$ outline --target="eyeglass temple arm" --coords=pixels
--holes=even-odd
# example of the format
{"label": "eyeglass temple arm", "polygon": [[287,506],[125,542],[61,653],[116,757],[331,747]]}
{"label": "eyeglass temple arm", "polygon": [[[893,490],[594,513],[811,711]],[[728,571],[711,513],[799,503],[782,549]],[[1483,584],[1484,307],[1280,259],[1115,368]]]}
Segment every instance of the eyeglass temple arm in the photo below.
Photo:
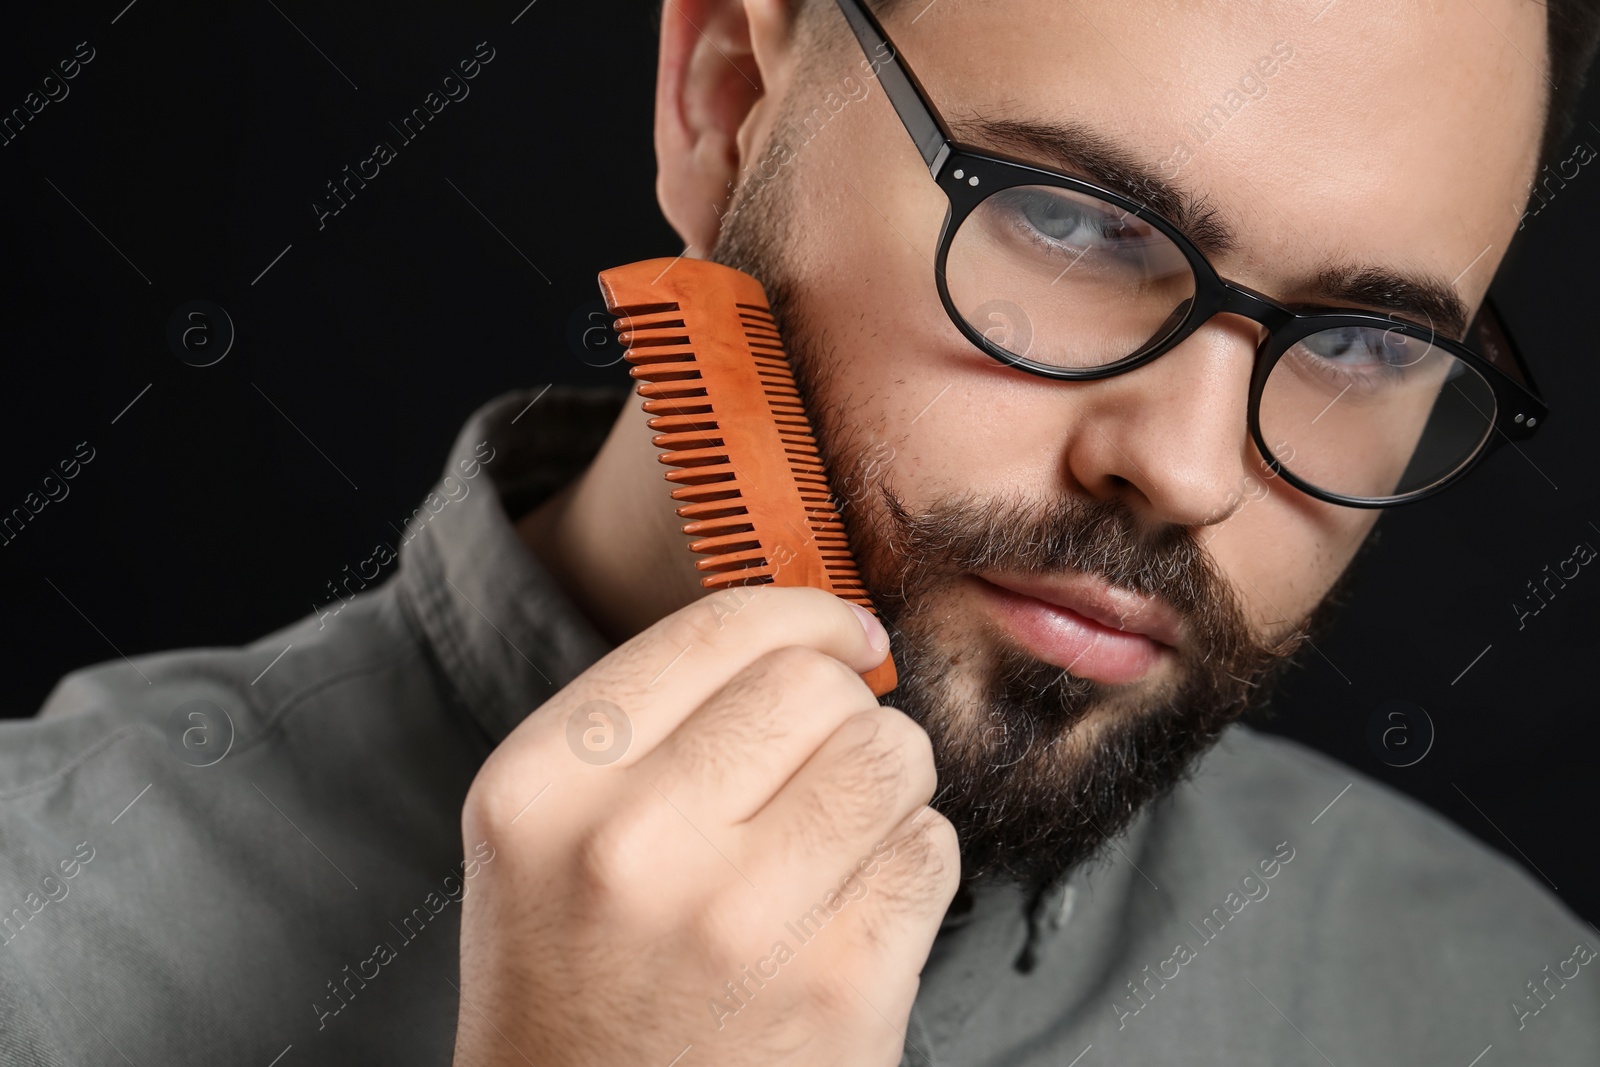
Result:
{"label": "eyeglass temple arm", "polygon": [[1504,371],[1536,397],[1542,397],[1523,354],[1511,338],[1500,315],[1499,310],[1492,298],[1486,295],[1474,324],[1479,348],[1487,359],[1494,365]]}
{"label": "eyeglass temple arm", "polygon": [[860,0],[837,0],[838,5],[873,67],[891,103],[932,174],[936,177],[951,149],[951,136],[943,121],[927,100],[925,92],[907,64],[898,59],[879,22]]}

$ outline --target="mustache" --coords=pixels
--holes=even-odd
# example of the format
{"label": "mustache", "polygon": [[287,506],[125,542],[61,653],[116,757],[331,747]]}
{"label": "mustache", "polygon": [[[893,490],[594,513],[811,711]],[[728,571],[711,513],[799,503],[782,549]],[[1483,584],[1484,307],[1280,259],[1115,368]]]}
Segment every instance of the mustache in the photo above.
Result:
{"label": "mustache", "polygon": [[1211,628],[1243,626],[1244,614],[1231,587],[1188,528],[1144,523],[1123,501],[1065,496],[1048,499],[1001,500],[968,493],[938,501],[924,510],[913,513],[886,483],[877,485],[887,521],[883,535],[889,552],[921,571],[1001,571],[1044,575],[1075,571],[1165,602],[1182,616]]}
{"label": "mustache", "polygon": [[[873,523],[857,512],[868,584],[899,645],[900,684],[888,700],[926,728],[936,744],[939,791],[932,803],[959,828],[964,879],[1008,878],[1042,884],[1096,854],[1129,824],[1137,810],[1172,784],[1235,721],[1249,711],[1307,637],[1300,627],[1275,640],[1256,636],[1229,582],[1190,528],[1148,523],[1119,499],[1061,497],[1005,499],[968,491],[911,511],[882,478],[875,487],[883,518]],[[1111,689],[1039,660],[1015,645],[996,648],[975,700],[950,686],[952,652],[938,644],[938,594],[966,571],[1060,572],[1068,568],[1164,601],[1187,623],[1174,682],[1118,707]],[[1097,706],[1117,709],[1084,753],[1070,757],[1070,739]]]}

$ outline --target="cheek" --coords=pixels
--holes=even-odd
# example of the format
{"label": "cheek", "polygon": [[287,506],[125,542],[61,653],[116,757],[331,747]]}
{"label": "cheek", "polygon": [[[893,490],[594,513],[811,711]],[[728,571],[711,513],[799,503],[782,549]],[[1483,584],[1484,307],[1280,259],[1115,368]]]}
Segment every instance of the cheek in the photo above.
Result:
{"label": "cheek", "polygon": [[860,473],[873,486],[880,475],[897,496],[915,510],[939,499],[970,495],[997,499],[1046,498],[1062,492],[1067,427],[1059,425],[1058,405],[1049,404],[1048,386],[1019,379],[1018,373],[986,359],[950,327],[950,340],[921,345],[869,337],[857,310],[839,303],[828,309],[829,338],[818,358],[824,360],[824,404],[836,422],[829,429],[845,432],[831,461],[835,477],[876,456],[885,457]]}
{"label": "cheek", "polygon": [[1215,528],[1205,546],[1236,592],[1253,625],[1268,630],[1286,617],[1297,624],[1321,601],[1336,578],[1342,572],[1377,519],[1377,512],[1343,508],[1315,501],[1274,479],[1268,496],[1258,501],[1247,500],[1232,517]]}
{"label": "cheek", "polygon": [[[939,299],[932,264],[946,201],[922,170],[868,165],[853,154],[855,136],[824,146],[821,138],[796,156],[794,177],[797,212],[808,221],[783,234],[783,255],[818,367],[813,379],[818,407],[832,412],[834,430],[846,432],[831,463],[840,478],[858,453],[868,455],[876,444],[894,447],[894,459],[878,466],[901,499],[914,506],[948,494],[1034,495],[1059,485],[1063,427],[1052,425],[1049,383],[1039,384],[983,355],[954,326]],[[895,131],[865,120],[856,124],[880,139],[877,154]],[[863,110],[849,110],[837,121],[841,124],[867,117]]]}

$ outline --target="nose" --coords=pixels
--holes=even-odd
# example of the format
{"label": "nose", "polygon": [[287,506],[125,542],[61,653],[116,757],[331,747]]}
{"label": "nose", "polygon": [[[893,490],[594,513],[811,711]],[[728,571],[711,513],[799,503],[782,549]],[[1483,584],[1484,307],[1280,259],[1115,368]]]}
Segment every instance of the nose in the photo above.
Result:
{"label": "nose", "polygon": [[1074,427],[1065,458],[1069,475],[1085,493],[1098,497],[1121,497],[1151,522],[1190,526],[1214,525],[1228,519],[1245,502],[1246,472],[1255,452],[1247,430],[1248,388],[1257,348],[1264,334],[1263,327],[1242,316],[1224,313],[1216,316],[1158,359],[1118,376],[1082,384],[1067,391],[1065,402]]}

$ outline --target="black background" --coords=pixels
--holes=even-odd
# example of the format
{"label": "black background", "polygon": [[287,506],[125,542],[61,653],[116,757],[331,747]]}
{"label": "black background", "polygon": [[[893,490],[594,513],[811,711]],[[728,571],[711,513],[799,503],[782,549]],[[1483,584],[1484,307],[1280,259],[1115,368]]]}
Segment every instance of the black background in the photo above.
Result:
{"label": "black background", "polygon": [[[0,551],[5,716],[32,715],[62,673],[102,659],[179,647],[244,643],[331,600],[328,584],[390,537],[436,478],[460,423],[480,403],[513,386],[626,380],[620,367],[589,367],[569,338],[595,302],[598,269],[682,248],[655,208],[651,133],[656,35],[648,2],[603,0],[427,9],[423,5],[113,2],[0,19],[0,110],[9,113],[85,40],[95,57],[0,153],[7,311],[0,323],[0,514],[10,513],[86,440],[95,458]],[[1494,289],[1555,411],[1535,442],[1501,452],[1462,487],[1420,506],[1388,512],[1347,613],[1286,684],[1269,724],[1415,796],[1533,871],[1587,920],[1600,919],[1600,872],[1594,848],[1599,575],[1588,566],[1520,629],[1513,604],[1584,541],[1600,548],[1592,317],[1600,164],[1589,165],[1531,219]],[[166,342],[169,318],[192,299],[222,305],[237,333],[228,356],[209,368],[186,365]],[[482,43],[495,56],[411,143],[390,129]],[[320,228],[312,204],[383,140],[398,156]],[[1568,142],[1600,145],[1600,129],[1585,120]],[[1435,728],[1430,749],[1418,707]]]}

